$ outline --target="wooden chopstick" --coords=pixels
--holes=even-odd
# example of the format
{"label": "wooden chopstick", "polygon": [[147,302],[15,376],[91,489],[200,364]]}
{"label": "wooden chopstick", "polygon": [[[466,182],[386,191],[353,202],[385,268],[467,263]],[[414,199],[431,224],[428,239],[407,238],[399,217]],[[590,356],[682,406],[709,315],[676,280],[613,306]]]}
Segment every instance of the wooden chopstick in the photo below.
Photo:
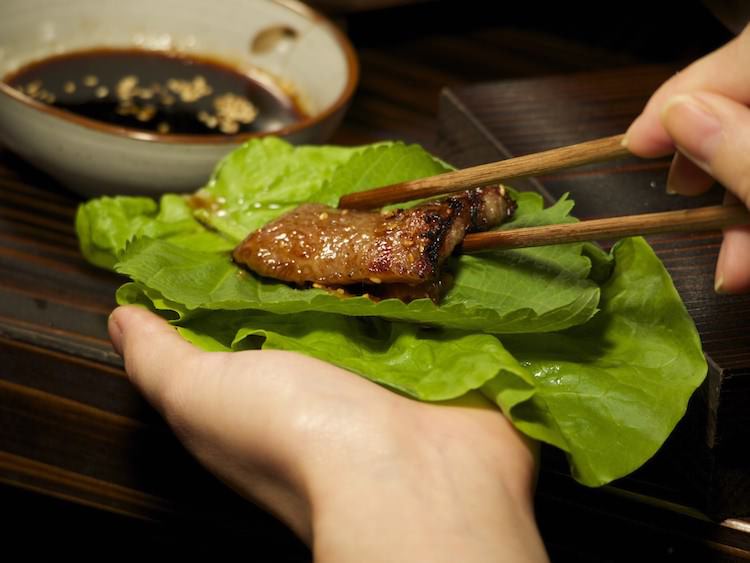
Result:
{"label": "wooden chopstick", "polygon": [[515,178],[538,175],[564,169],[620,157],[630,153],[622,144],[625,135],[621,134],[545,151],[450,172],[430,177],[351,194],[342,197],[339,202],[339,208],[362,209],[378,208],[384,205],[429,197],[488,185]]}
{"label": "wooden chopstick", "polygon": [[507,249],[619,238],[631,236],[693,231],[717,230],[731,226],[750,223],[750,212],[742,205],[730,205],[728,206],[717,206],[589,220],[573,223],[485,232],[468,235],[464,238],[462,252],[475,252],[493,249]]}

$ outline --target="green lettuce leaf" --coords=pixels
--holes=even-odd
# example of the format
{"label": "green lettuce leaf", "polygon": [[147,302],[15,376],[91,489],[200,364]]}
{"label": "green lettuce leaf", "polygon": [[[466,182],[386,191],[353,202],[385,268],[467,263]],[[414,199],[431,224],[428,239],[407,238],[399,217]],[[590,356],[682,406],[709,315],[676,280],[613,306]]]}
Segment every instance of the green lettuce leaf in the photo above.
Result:
{"label": "green lettuce leaf", "polygon": [[225,156],[217,166],[207,186],[195,195],[207,205],[197,210],[196,217],[235,243],[241,241],[245,236],[281,214],[305,202],[312,201],[335,205],[338,197],[326,189],[337,169],[345,165],[358,153],[367,149],[326,146],[311,146],[295,147],[277,138],[270,137],[259,141],[252,141]]}
{"label": "green lettuce leaf", "polygon": [[80,206],[76,216],[76,229],[82,254],[92,263],[103,268],[112,269],[129,243],[138,238],[156,238],[169,241],[173,245],[208,252],[229,252],[234,246],[229,240],[207,229],[194,218],[192,209],[185,198],[172,194],[163,195],[159,203],[150,198],[129,196],[105,197],[92,200]]}
{"label": "green lettuce leaf", "polygon": [[[517,406],[506,405],[504,409],[516,426],[528,435],[559,447],[567,452],[575,478],[588,485],[600,485],[627,474],[640,466],[655,453],[684,414],[689,397],[704,379],[707,369],[697,332],[664,267],[643,238],[631,238],[619,242],[613,249],[615,270],[602,289],[602,311],[588,323],[558,333],[502,337],[504,345],[533,376],[536,392],[530,400]],[[485,393],[503,406],[506,382],[494,380],[484,386]]]}
{"label": "green lettuce leaf", "polygon": [[[260,279],[233,264],[228,253],[249,231],[303,202],[314,201],[334,205],[342,194],[442,172],[450,168],[418,147],[389,142],[368,147],[293,147],[275,138],[248,143],[221,161],[207,187],[190,198],[166,195],[158,203],[147,198],[103,198],[82,204],[76,220],[83,253],[93,263],[124,273],[132,279],[117,292],[118,304],[136,303],[150,308],[174,323],[185,338],[207,350],[237,350],[252,347],[297,351],[338,365],[421,400],[446,400],[480,389],[498,405],[522,432],[566,451],[574,477],[587,485],[600,485],[636,469],[657,450],[684,412],[689,396],[705,377],[706,367],[696,330],[662,265],[642,238],[622,240],[609,255],[593,244],[585,243],[459,256],[448,265],[456,275],[455,285],[438,307],[428,300],[374,302],[362,297],[344,298],[319,289],[302,290]],[[545,209],[537,194],[517,193],[518,213],[504,228],[575,221],[570,215],[573,203],[566,198]]]}
{"label": "green lettuce leaf", "polygon": [[187,309],[240,310],[258,310],[282,314],[316,311],[355,316],[370,316],[432,324],[450,328],[498,333],[556,330],[589,318],[596,309],[599,297],[599,288],[584,276],[588,273],[588,260],[579,260],[563,269],[567,257],[552,251],[546,256],[538,250],[531,259],[525,252],[509,253],[504,259],[498,256],[491,259],[464,257],[460,260],[455,286],[438,307],[430,299],[419,299],[406,304],[396,298],[375,302],[364,296],[346,297],[321,289],[296,289],[281,283],[262,280],[234,264],[226,253],[203,252],[176,246],[165,240],[140,239],[130,245],[115,268],[143,286],[154,289],[167,299],[184,305]]}
{"label": "green lettuce leaf", "polygon": [[[373,315],[393,319],[431,323],[448,327],[499,333],[520,333],[558,330],[584,322],[596,313],[600,290],[593,279],[602,272],[590,268],[602,263],[601,250],[597,262],[592,245],[574,244],[484,254],[477,256],[463,255],[454,262],[455,284],[437,309],[429,300],[419,300],[406,306],[397,299],[375,304],[368,299],[349,299],[345,301],[324,291],[297,290],[282,284],[270,284],[250,275],[243,287],[261,297],[256,300],[247,294],[236,300],[220,290],[222,303],[188,301],[185,296],[171,295],[176,288],[158,287],[161,292],[192,307],[259,309],[279,313],[306,311],[325,311],[351,315]],[[200,219],[238,242],[249,232],[304,201],[313,201],[335,206],[340,195],[445,172],[451,168],[416,145],[385,143],[351,149],[324,147],[294,147],[273,138],[269,143],[251,143],[222,160],[204,193],[210,200],[222,202],[204,209]],[[519,207],[512,220],[500,228],[504,229],[576,221],[569,215],[574,204],[565,197],[548,209],[537,194],[513,192]],[[153,264],[134,264],[126,257],[120,267],[121,271],[149,285],[143,278]],[[212,280],[211,287],[223,286],[232,274],[212,268],[222,278]],[[273,285],[273,296],[263,291]],[[138,261],[145,257],[140,249]]]}
{"label": "green lettuce leaf", "polygon": [[[230,351],[251,348],[276,349],[303,353],[345,368],[391,388],[419,399],[435,401],[459,397],[498,376],[529,378],[528,374],[504,348],[498,339],[490,335],[423,327],[413,324],[388,322],[374,318],[359,318],[323,313],[302,313],[294,315],[282,315],[253,311],[202,311],[190,315],[177,303],[164,299],[158,292],[131,282],[120,288],[117,296],[119,304],[142,304],[174,322],[184,337],[204,349],[211,351]],[[529,395],[532,386],[527,384]]]}
{"label": "green lettuce leaf", "polygon": [[318,313],[278,315],[253,311],[200,310],[196,313],[166,299],[155,290],[128,283],[118,293],[118,302],[143,304],[173,319],[184,338],[207,350],[233,350],[256,347],[300,352],[335,364],[421,400],[437,401],[454,398],[480,387],[525,434],[558,447],[567,452],[574,478],[589,486],[603,485],[638,468],[656,452],[684,413],[689,397],[702,381],[707,369],[695,328],[661,263],[642,238],[624,239],[613,248],[614,272],[603,286],[602,311],[587,323],[556,333],[494,336],[424,328],[415,325]]}
{"label": "green lettuce leaf", "polygon": [[[596,313],[600,288],[590,277],[592,261],[581,243],[459,257],[449,265],[455,274],[455,283],[438,308],[428,299],[417,300],[407,305],[395,299],[375,303],[364,297],[343,298],[322,290],[299,290],[280,283],[271,283],[236,267],[229,259],[229,249],[255,228],[306,200],[334,204],[342,194],[447,171],[448,166],[417,146],[391,142],[351,149],[338,147],[294,147],[276,138],[251,141],[221,160],[207,187],[188,199],[172,195],[163,197],[159,205],[146,198],[104,198],[85,203],[78,211],[78,230],[83,252],[93,263],[116,270],[190,309],[251,309],[283,314],[318,311],[428,323],[451,328],[498,333],[536,332],[558,330],[584,322]],[[514,218],[501,228],[575,221],[570,215],[573,203],[564,198],[548,209],[536,193],[515,194],[519,206]]]}

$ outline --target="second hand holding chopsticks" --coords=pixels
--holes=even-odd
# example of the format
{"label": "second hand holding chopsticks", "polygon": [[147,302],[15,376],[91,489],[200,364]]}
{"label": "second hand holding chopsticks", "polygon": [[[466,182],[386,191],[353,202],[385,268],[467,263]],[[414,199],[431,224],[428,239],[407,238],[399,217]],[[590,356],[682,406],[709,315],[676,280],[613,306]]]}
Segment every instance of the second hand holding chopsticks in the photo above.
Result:
{"label": "second hand holding chopsticks", "polygon": [[[455,171],[435,176],[342,196],[339,203],[340,208],[367,209],[495,184],[505,180],[541,174],[612,159],[630,154],[623,145],[622,134]],[[474,252],[493,249],[506,249],[618,238],[630,236],[706,230],[716,230],[735,225],[750,224],[750,214],[745,207],[738,205],[700,208],[598,219],[579,222],[485,232],[467,235],[462,244],[463,252]]]}

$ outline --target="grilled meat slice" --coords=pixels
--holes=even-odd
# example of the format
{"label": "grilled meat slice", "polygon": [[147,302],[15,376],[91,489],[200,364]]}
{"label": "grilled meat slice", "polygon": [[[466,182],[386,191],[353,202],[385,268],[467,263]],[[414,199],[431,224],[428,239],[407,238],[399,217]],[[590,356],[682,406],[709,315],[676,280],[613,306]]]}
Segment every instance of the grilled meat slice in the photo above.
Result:
{"label": "grilled meat slice", "polygon": [[484,230],[498,224],[511,215],[516,205],[501,186],[471,190],[439,201],[429,202],[410,209],[386,212],[341,210],[318,204],[304,204],[249,235],[233,252],[234,260],[261,275],[301,285],[308,283],[339,286],[360,283],[402,283],[413,285],[436,279],[441,265],[468,232]]}
{"label": "grilled meat slice", "polygon": [[324,285],[312,282],[311,287],[319,289],[324,289],[341,297],[356,296],[365,296],[376,302],[385,299],[398,299],[406,303],[417,299],[428,298],[438,304],[454,284],[454,276],[443,269],[438,278],[418,284],[393,283],[375,284],[371,282],[345,285]]}
{"label": "grilled meat slice", "polygon": [[406,303],[416,299],[427,298],[431,299],[435,303],[439,303],[447,292],[453,285],[454,278],[452,274],[443,270],[436,279],[431,280],[418,284],[392,283],[384,284],[371,284],[362,286],[362,293],[369,295],[371,299],[378,300],[393,298],[398,299]]}

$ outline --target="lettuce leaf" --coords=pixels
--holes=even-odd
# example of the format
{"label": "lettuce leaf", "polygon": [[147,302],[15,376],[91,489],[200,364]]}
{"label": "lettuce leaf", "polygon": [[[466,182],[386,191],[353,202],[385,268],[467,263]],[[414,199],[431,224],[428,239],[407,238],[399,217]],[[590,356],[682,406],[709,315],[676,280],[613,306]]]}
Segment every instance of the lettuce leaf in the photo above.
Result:
{"label": "lettuce leaf", "polygon": [[[257,347],[296,351],[329,361],[420,400],[446,400],[480,389],[526,434],[561,448],[568,454],[573,476],[585,485],[601,485],[636,469],[659,448],[683,413],[690,395],[706,375],[706,367],[697,333],[662,264],[641,238],[623,240],[608,254],[588,243],[459,256],[448,265],[456,273],[455,285],[438,307],[428,300],[372,302],[362,297],[343,298],[322,290],[300,290],[259,278],[232,263],[228,252],[250,231],[306,200],[334,205],[342,194],[442,172],[450,167],[417,147],[388,142],[366,147],[293,147],[275,138],[250,142],[222,160],[208,185],[191,199],[167,194],[158,203],[147,198],[99,198],[80,207],[76,223],[84,255],[93,263],[124,273],[132,280],[118,290],[118,303],[139,303],[170,319],[186,339],[207,350],[234,350]],[[518,193],[519,212],[504,228],[574,221],[570,214],[573,204],[567,197],[545,209],[537,194]]]}
{"label": "lettuce leaf", "polygon": [[92,200],[80,206],[76,216],[76,229],[82,254],[92,263],[103,268],[112,269],[130,242],[138,238],[161,239],[177,246],[208,252],[229,252],[234,246],[229,240],[207,229],[194,218],[193,211],[185,198],[172,194],[163,195],[158,205],[152,198],[131,196],[103,197]]}
{"label": "lettuce leaf", "polygon": [[206,187],[198,192],[197,196],[209,204],[197,211],[196,217],[213,229],[221,233],[236,244],[251,232],[281,214],[307,201],[313,201],[335,205],[337,198],[326,189],[337,169],[344,165],[365,148],[351,148],[328,146],[311,146],[295,147],[277,138],[270,137],[258,142],[251,142],[225,156],[216,168]]}
{"label": "lettuce leaf", "polygon": [[158,293],[135,284],[126,284],[118,293],[118,303],[123,304],[141,304],[172,318],[184,337],[204,349],[214,351],[229,351],[253,348],[275,349],[299,352],[333,363],[398,391],[423,400],[441,400],[455,398],[481,386],[502,372],[508,372],[508,376],[528,377],[527,373],[505,349],[500,341],[491,335],[424,327],[415,324],[388,322],[375,318],[359,318],[323,313],[304,313],[293,315],[282,315],[253,311],[201,311],[197,314],[184,315],[179,304],[163,299]]}
{"label": "lettuce leaf", "polygon": [[499,406],[520,430],[532,437],[561,448],[567,453],[574,478],[589,486],[603,485],[638,468],[656,452],[684,413],[689,397],[705,376],[706,364],[694,326],[661,263],[642,238],[621,240],[613,249],[614,272],[603,286],[601,312],[585,324],[555,333],[494,336],[420,327],[416,325],[317,313],[278,315],[253,311],[201,310],[195,313],[138,284],[126,284],[118,293],[119,304],[140,303],[162,313],[169,311],[184,338],[207,350],[233,350],[256,347],[300,352],[335,364],[419,399],[434,401],[454,398],[478,388]]}
{"label": "lettuce leaf", "polygon": [[499,333],[542,331],[564,328],[588,319],[596,310],[599,298],[599,286],[585,277],[589,270],[589,260],[574,260],[564,252],[536,252],[534,258],[520,251],[490,258],[462,257],[459,261],[455,286],[438,307],[430,299],[419,299],[406,304],[396,298],[375,302],[366,297],[345,297],[320,289],[296,289],[282,283],[262,280],[234,264],[226,253],[204,252],[178,246],[164,240],[140,239],[131,244],[115,267],[118,272],[125,274],[142,285],[154,289],[167,299],[183,304],[187,309],[256,310],[285,314],[316,311],[355,316],[370,316],[432,324],[449,328]]}
{"label": "lettuce leaf", "polygon": [[[601,485],[631,472],[654,454],[684,414],[688,399],[706,376],[707,366],[694,325],[662,264],[643,238],[630,238],[619,242],[613,249],[615,271],[602,288],[602,311],[587,323],[558,333],[502,337],[505,347],[533,376],[536,392],[529,401],[515,408],[509,406],[505,409],[517,427],[530,436],[557,446],[567,452],[575,479],[590,485]],[[483,389],[502,406],[503,382],[491,381]]]}
{"label": "lettuce leaf", "polygon": [[[600,288],[590,277],[592,261],[582,243],[461,256],[448,265],[455,272],[455,283],[438,308],[427,298],[407,304],[395,299],[375,303],[364,297],[343,298],[323,290],[299,290],[280,283],[270,283],[231,263],[229,250],[256,227],[307,200],[335,204],[343,193],[440,173],[449,168],[418,146],[392,142],[350,149],[338,147],[294,147],[276,138],[248,143],[221,160],[207,187],[188,199],[173,195],[164,196],[158,205],[147,198],[101,198],[82,205],[78,214],[78,230],[84,255],[95,264],[115,269],[191,309],[253,309],[282,314],[315,311],[428,323],[449,328],[497,333],[520,333],[559,330],[585,322],[596,313]],[[575,221],[570,215],[573,203],[565,198],[546,209],[537,193],[514,194],[519,205],[515,217],[501,228]]]}

